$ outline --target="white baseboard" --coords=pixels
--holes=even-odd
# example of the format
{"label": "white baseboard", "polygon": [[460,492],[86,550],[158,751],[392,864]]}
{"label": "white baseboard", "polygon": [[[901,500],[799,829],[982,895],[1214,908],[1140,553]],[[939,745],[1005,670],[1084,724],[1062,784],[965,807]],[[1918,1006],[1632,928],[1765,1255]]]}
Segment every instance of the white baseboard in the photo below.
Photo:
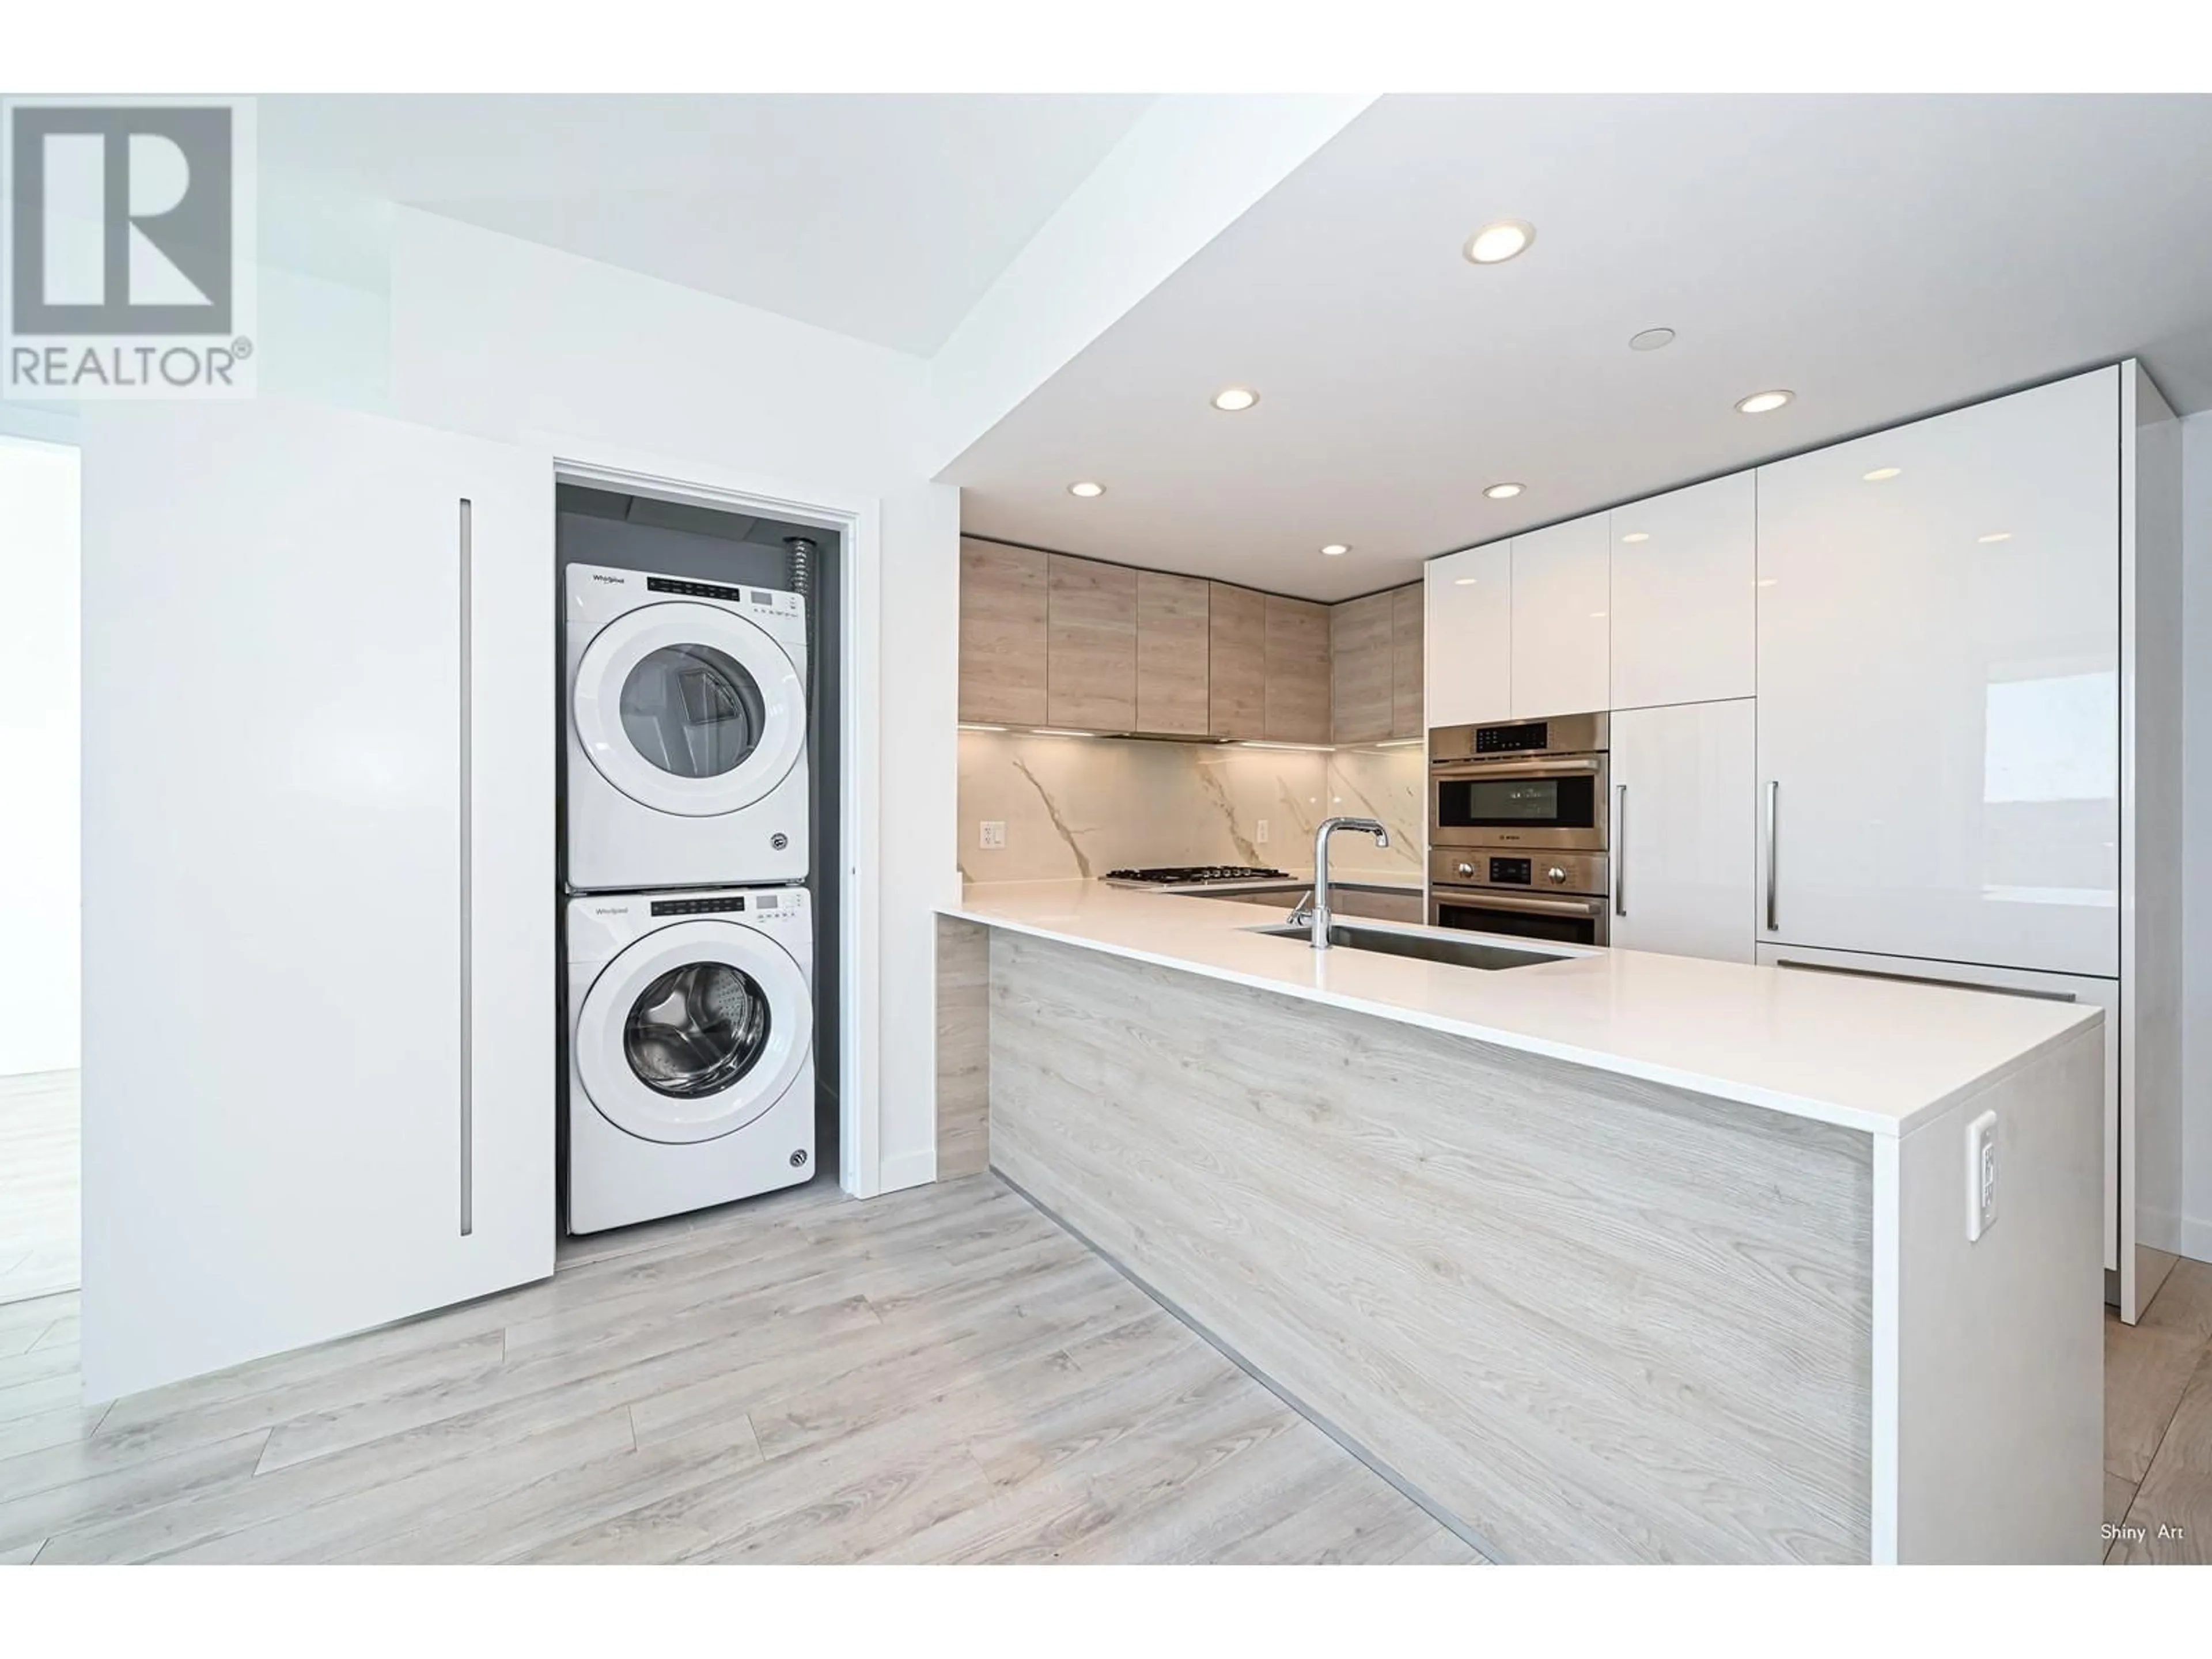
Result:
{"label": "white baseboard", "polygon": [[2196,1261],[2212,1263],[2212,1218],[2139,1216],[2139,1242]]}
{"label": "white baseboard", "polygon": [[932,1182],[936,1179],[936,1151],[933,1146],[908,1152],[884,1158],[879,1165],[879,1193],[886,1193]]}

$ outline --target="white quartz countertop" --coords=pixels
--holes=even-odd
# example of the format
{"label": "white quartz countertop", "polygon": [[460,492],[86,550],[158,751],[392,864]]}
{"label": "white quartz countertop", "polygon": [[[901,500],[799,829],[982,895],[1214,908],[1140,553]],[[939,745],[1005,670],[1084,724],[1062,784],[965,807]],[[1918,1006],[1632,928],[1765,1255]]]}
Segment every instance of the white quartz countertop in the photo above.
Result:
{"label": "white quartz countertop", "polygon": [[[1879,1134],[1894,1136],[2095,1024],[2102,1014],[2082,1006],[1905,983],[1623,951],[1584,951],[1542,964],[1492,972],[1341,948],[1317,953],[1304,942],[1244,931],[1284,920],[1283,907],[1115,889],[1091,880],[969,884],[949,915]],[[1522,949],[1559,949],[1516,939],[1498,940]]]}

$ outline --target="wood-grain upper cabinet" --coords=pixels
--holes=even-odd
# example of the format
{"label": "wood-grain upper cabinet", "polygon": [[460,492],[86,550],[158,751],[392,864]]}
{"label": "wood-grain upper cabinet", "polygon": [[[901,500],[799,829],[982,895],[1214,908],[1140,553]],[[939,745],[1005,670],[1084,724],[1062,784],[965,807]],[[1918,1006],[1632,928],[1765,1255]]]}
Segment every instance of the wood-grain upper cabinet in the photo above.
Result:
{"label": "wood-grain upper cabinet", "polygon": [[1417,581],[1392,592],[1393,685],[1390,734],[1394,738],[1425,737],[1425,585]]}
{"label": "wood-grain upper cabinet", "polygon": [[1598,514],[1511,538],[1511,715],[1516,720],[1607,710],[1610,707],[1609,562],[1608,514]]}
{"label": "wood-grain upper cabinet", "polygon": [[1137,574],[1137,729],[1147,732],[1179,735],[1205,735],[1209,730],[1209,583],[1204,580],[1143,569]]}
{"label": "wood-grain upper cabinet", "polygon": [[1137,571],[1125,567],[1054,554],[1048,555],[1047,722],[1052,726],[1107,731],[1129,731],[1137,725]]}
{"label": "wood-grain upper cabinet", "polygon": [[1330,606],[1269,593],[1266,598],[1266,736],[1273,740],[1325,744],[1330,741]]}
{"label": "wood-grain upper cabinet", "polygon": [[1331,669],[1330,740],[1339,744],[1375,741],[1390,737],[1395,680],[1394,654],[1395,595],[1387,592],[1340,603],[1329,607],[1329,654]]}
{"label": "wood-grain upper cabinet", "polygon": [[1039,550],[963,538],[961,544],[961,581],[959,600],[959,716],[963,720],[1024,725],[1043,724],[1047,719],[1048,555]]}
{"label": "wood-grain upper cabinet", "polygon": [[1209,586],[1209,729],[1213,736],[1241,739],[1261,738],[1267,736],[1267,599],[1260,591],[1212,581]]}

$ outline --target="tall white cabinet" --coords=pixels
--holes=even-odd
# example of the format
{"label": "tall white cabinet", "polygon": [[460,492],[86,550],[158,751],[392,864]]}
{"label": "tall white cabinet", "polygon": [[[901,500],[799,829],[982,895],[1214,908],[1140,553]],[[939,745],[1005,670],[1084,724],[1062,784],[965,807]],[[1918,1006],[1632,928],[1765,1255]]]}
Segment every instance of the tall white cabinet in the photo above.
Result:
{"label": "tall white cabinet", "polygon": [[1759,775],[1763,790],[1761,940],[2087,975],[2116,975],[2119,946],[2119,371],[2107,369],[1792,459],[1759,470]]}
{"label": "tall white cabinet", "polygon": [[1755,956],[1752,922],[1755,827],[1753,781],[1755,760],[1755,706],[1749,698],[1616,711],[1611,725],[1613,883],[1611,943],[1618,947],[1748,963]]}
{"label": "tall white cabinet", "polygon": [[543,1276],[552,1271],[554,1099],[552,481],[547,462],[502,446],[354,414],[259,402],[94,407],[84,418],[84,1389],[94,1401],[340,1334]]}

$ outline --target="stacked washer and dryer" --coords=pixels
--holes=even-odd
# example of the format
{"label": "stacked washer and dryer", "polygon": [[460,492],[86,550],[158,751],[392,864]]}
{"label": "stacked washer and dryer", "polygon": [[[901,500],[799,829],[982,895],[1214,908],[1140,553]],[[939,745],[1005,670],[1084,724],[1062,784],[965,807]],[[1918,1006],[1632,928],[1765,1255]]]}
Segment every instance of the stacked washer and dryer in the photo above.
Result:
{"label": "stacked washer and dryer", "polygon": [[563,632],[566,660],[565,946],[568,1046],[566,1227],[585,1234],[719,1204],[805,1181],[814,1174],[813,917],[805,882],[810,871],[806,601],[799,593],[575,563],[565,570]]}

